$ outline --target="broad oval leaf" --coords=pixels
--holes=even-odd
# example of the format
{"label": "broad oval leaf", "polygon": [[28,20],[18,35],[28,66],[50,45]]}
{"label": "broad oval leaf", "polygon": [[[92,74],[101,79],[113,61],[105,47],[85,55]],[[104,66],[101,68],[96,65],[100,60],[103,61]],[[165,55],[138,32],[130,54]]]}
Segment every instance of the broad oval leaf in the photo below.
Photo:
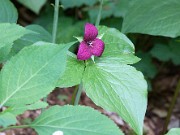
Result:
{"label": "broad oval leaf", "polygon": [[19,2],[27,7],[34,12],[38,14],[40,11],[40,10],[46,2],[48,0],[18,0]]}
{"label": "broad oval leaf", "polygon": [[14,41],[26,34],[30,33],[31,31],[24,28],[16,24],[4,23],[0,23],[0,29],[1,33],[3,33],[0,37],[0,48],[4,47],[4,46],[12,44]]}
{"label": "broad oval leaf", "polygon": [[152,49],[151,52],[152,56],[160,60],[161,61],[167,61],[172,60],[172,62],[176,65],[180,65],[180,43],[176,42],[178,41],[171,40],[169,44],[167,45],[160,44],[156,44]]}
{"label": "broad oval leaf", "polygon": [[[126,64],[132,64],[138,62],[140,59],[138,57],[134,56],[134,46],[132,42],[123,34],[121,33],[117,30],[113,28],[109,28],[104,26],[100,26],[99,29],[99,35],[105,43],[105,50],[103,54],[100,58],[96,58],[100,61],[100,60],[107,61],[115,60],[115,61]],[[75,57],[71,56],[69,56],[67,60],[67,65],[66,70],[63,77],[59,80],[57,86],[60,87],[70,87],[76,85],[80,83],[82,78],[84,69],[85,67],[84,62],[80,61],[78,61]]]}
{"label": "broad oval leaf", "polygon": [[10,45],[6,44],[6,46],[4,46],[1,48],[0,49],[0,63],[2,63],[7,59],[12,47],[12,44],[8,44]]}
{"label": "broad oval leaf", "polygon": [[40,135],[50,135],[57,131],[60,131],[64,133],[64,135],[123,135],[123,134],[112,121],[98,112],[93,109],[88,107],[78,106],[71,106],[67,105],[69,106],[64,106],[62,107],[58,106],[54,106],[50,108],[41,114],[30,126],[31,127],[35,129],[38,133]]}
{"label": "broad oval leaf", "polygon": [[[123,17],[127,11],[128,7],[129,1],[125,0],[113,0],[111,1],[107,0],[107,2],[104,1],[101,14],[101,20],[108,18],[112,18],[112,16],[117,17],[118,17],[118,20],[120,20],[119,16],[120,17]],[[90,21],[94,23],[95,22],[99,12],[99,6],[95,5],[97,6],[94,6],[88,9],[88,13],[90,18]],[[108,23],[110,23],[109,20]]]}
{"label": "broad oval leaf", "polygon": [[134,51],[135,49],[133,43],[122,33],[121,32],[114,28],[109,28],[105,26],[99,26],[98,29],[98,37],[102,39],[105,44],[105,49],[101,57],[97,59],[103,59],[103,61],[109,61],[113,60],[118,61],[121,63],[128,64],[132,64],[138,62],[140,59],[138,57],[134,56]]}
{"label": "broad oval leaf", "polygon": [[98,29],[99,37],[102,37],[103,42],[104,40],[105,46],[105,51],[104,51],[102,56],[108,56],[116,54],[127,54],[134,53],[134,46],[132,42],[125,36],[127,35],[125,35],[117,30],[118,29],[113,28],[109,28],[105,26],[99,26]]}
{"label": "broad oval leaf", "polygon": [[16,116],[14,114],[7,112],[2,112],[4,113],[0,113],[0,126],[4,127],[8,127],[7,126],[16,124],[17,120],[16,121]]}
{"label": "broad oval leaf", "polygon": [[112,55],[108,56],[103,57],[103,56],[99,58],[98,57],[98,61],[102,61],[100,60],[104,61],[108,61],[106,62],[111,61],[116,61],[123,64],[132,64],[136,63],[140,61],[140,58],[137,57],[133,54],[110,54]]}
{"label": "broad oval leaf", "polygon": [[150,52],[152,56],[160,60],[161,61],[165,62],[170,60],[171,58],[171,50],[169,46],[162,44],[155,44],[151,50]]}
{"label": "broad oval leaf", "polygon": [[158,72],[157,67],[153,64],[151,55],[150,54],[146,52],[139,51],[135,54],[142,59],[141,60],[141,61],[133,65],[135,68],[136,66],[136,69],[142,72],[147,78],[151,78],[152,79],[156,76]]}
{"label": "broad oval leaf", "polygon": [[169,45],[171,52],[171,56],[172,62],[176,65],[180,65],[180,50],[179,52],[180,48],[180,43],[176,41],[172,41]]}
{"label": "broad oval leaf", "polygon": [[0,23],[16,23],[18,18],[18,14],[16,9],[15,7],[10,0],[0,0]]}
{"label": "broad oval leaf", "polygon": [[17,116],[18,115],[23,114],[25,111],[30,110],[35,110],[43,108],[45,108],[49,105],[45,102],[39,101],[32,104],[28,105],[21,105],[15,106],[7,109],[5,110]]}
{"label": "broad oval leaf", "polygon": [[180,135],[180,128],[173,128],[165,135]]}
{"label": "broad oval leaf", "polygon": [[130,7],[128,11],[125,15],[122,30],[122,32],[127,33],[141,33],[153,35],[158,35],[170,37],[175,37],[180,36],[180,10],[180,1],[178,0],[147,0],[142,2],[142,0],[134,0]]}
{"label": "broad oval leaf", "polygon": [[86,5],[92,6],[93,5],[98,1],[96,0],[61,0],[61,2],[64,8],[67,9],[68,8],[79,7],[85,4]]}
{"label": "broad oval leaf", "polygon": [[[101,18],[102,20],[109,17],[114,16],[112,15],[116,14],[116,9],[115,2],[118,2],[116,1],[110,1],[112,2],[104,3],[103,5],[101,14]],[[96,19],[98,15],[99,11],[99,6],[95,6],[90,8],[89,8],[88,12],[90,19],[90,20],[92,23],[96,22]]]}
{"label": "broad oval leaf", "polygon": [[66,87],[70,87],[80,84],[80,83],[82,79],[83,74],[85,66],[84,61],[81,61],[77,60],[77,58],[73,56],[69,55],[67,57],[67,63],[65,71],[63,75],[60,79],[57,84],[57,87],[61,87],[62,88]]}
{"label": "broad oval leaf", "polygon": [[13,42],[19,38],[26,34],[31,33],[31,31],[27,30],[24,28],[20,26],[15,24],[5,23],[0,23],[0,30],[3,34],[0,37],[0,63],[4,62],[7,59],[12,47]]}
{"label": "broad oval leaf", "polygon": [[114,1],[116,6],[116,7],[114,11],[114,16],[117,17],[124,17],[124,16],[126,13],[127,12],[130,1],[124,0],[117,0],[119,1]]}
{"label": "broad oval leaf", "polygon": [[13,106],[29,104],[33,103],[37,101],[41,98],[45,96],[52,91],[55,87],[58,80],[64,72],[66,63],[66,54],[68,49],[73,43],[66,44],[62,45],[60,45],[45,43],[42,46],[42,42],[41,44],[28,47],[25,48],[21,51],[14,57],[10,59],[10,61],[6,63],[1,72],[0,77],[0,102],[1,106]]}
{"label": "broad oval leaf", "polygon": [[99,106],[100,106],[109,111],[116,112],[133,128],[136,133],[140,135],[142,134],[143,122],[147,105],[147,84],[141,72],[137,71],[136,69],[131,66],[123,64],[119,62],[113,60],[109,61],[102,61],[104,60],[98,61],[97,59],[96,63],[89,63],[86,68],[84,73],[83,80],[83,85],[85,89],[87,95],[91,98],[93,102]]}
{"label": "broad oval leaf", "polygon": [[39,25],[29,25],[25,27],[27,29],[33,31],[33,33],[30,33],[25,35],[19,39],[14,42],[12,50],[12,53],[16,54],[18,52],[23,48],[30,45],[34,44],[34,43],[39,41],[50,42],[52,41],[52,37],[51,34],[42,27]]}

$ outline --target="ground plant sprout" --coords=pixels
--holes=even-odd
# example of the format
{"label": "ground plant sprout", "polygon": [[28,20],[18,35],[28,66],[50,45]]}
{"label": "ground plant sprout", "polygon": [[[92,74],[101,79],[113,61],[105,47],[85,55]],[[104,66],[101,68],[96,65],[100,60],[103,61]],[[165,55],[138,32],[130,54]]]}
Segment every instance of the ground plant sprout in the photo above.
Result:
{"label": "ground plant sprout", "polygon": [[[0,104],[0,134],[7,134],[12,131],[12,134],[18,134],[19,129],[23,130],[28,128],[33,133],[24,133],[27,134],[50,135],[124,135],[128,134],[137,135],[141,135],[146,134],[144,123],[145,115],[147,108],[148,90],[150,85],[146,82],[155,76],[155,68],[150,65],[151,58],[148,54],[148,60],[141,58],[135,55],[135,47],[136,39],[132,37],[131,33],[139,33],[162,36],[167,36],[173,38],[180,36],[180,31],[168,32],[164,23],[159,24],[148,18],[151,23],[145,22],[147,16],[137,14],[139,21],[133,17],[135,12],[140,12],[133,5],[140,9],[148,15],[150,13],[144,9],[147,5],[156,1],[152,0],[143,2],[139,0],[131,2],[124,0],[30,0],[19,0],[15,1],[11,0],[0,0]],[[166,48],[162,45],[156,44],[151,50],[151,55],[156,58],[164,61],[171,60],[178,65],[179,61],[175,54],[179,54],[174,47],[175,44],[179,44],[180,39],[172,40]],[[174,128],[167,132],[167,128],[172,114],[172,110],[175,105],[180,87],[180,82],[178,84],[161,134],[174,135],[180,135],[180,128]],[[20,8],[24,9],[34,16],[33,23],[21,23],[22,17]],[[92,101],[94,105],[102,109],[94,109],[89,106],[82,105],[81,100],[81,96],[85,94]],[[111,119],[104,115],[110,113],[112,113],[126,125],[130,132],[126,132],[123,128],[117,126],[118,122],[111,117]],[[160,1],[162,10],[173,1],[180,6],[180,2],[174,0]],[[38,113],[35,117],[21,120],[22,116],[28,112],[33,112]],[[168,52],[166,57],[162,59],[161,54],[157,53],[157,48],[162,48]],[[76,24],[65,15],[74,13]],[[50,96],[56,93],[58,101],[49,101]],[[117,25],[111,26],[118,20],[113,20],[113,17],[119,18],[121,22]],[[72,95],[68,97],[61,94],[61,92],[72,92]],[[71,101],[60,106],[59,101],[63,101],[67,99]],[[149,69],[141,68],[141,62],[146,61],[145,67]],[[108,17],[112,19],[109,26],[106,20]],[[135,23],[143,21],[142,27]],[[159,19],[160,14],[156,13],[155,19]],[[154,75],[148,73],[154,68]],[[39,19],[42,13],[43,19]],[[83,19],[84,16],[89,18]],[[167,29],[170,30],[169,24]],[[110,12],[108,8],[112,8]],[[103,110],[102,113],[98,110]],[[56,92],[58,89],[60,93]],[[142,72],[138,70],[142,69]]]}

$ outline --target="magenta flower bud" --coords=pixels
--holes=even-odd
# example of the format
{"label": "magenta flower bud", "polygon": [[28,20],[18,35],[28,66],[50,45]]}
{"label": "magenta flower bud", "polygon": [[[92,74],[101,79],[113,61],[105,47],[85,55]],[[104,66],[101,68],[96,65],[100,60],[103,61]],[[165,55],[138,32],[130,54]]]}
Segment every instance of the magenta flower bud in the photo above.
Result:
{"label": "magenta flower bud", "polygon": [[97,28],[92,24],[88,23],[86,23],[85,26],[84,34],[84,38],[82,42],[80,43],[77,55],[77,59],[82,60],[86,60],[90,58],[94,55],[95,56],[100,57],[102,54],[104,50],[104,45],[105,45],[103,41],[101,39],[97,38],[98,32]]}

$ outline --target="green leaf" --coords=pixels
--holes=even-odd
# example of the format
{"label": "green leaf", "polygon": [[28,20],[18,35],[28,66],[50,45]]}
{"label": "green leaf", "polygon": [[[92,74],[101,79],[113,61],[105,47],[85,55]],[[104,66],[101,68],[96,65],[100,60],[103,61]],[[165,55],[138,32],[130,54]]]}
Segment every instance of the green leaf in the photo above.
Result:
{"label": "green leaf", "polygon": [[14,24],[5,23],[1,23],[0,26],[0,30],[3,34],[0,37],[0,63],[5,62],[3,61],[7,60],[9,54],[11,50],[13,42],[24,35],[29,33],[32,31],[29,31],[22,27],[18,25]]}
{"label": "green leaf", "polygon": [[125,0],[117,0],[115,1],[114,1],[116,8],[114,9],[114,13],[113,13],[115,17],[124,17],[127,11],[130,1],[130,0],[129,1]]}
{"label": "green leaf", "polygon": [[[111,2],[112,3],[103,4],[102,12],[101,15],[101,19],[104,19],[109,17],[113,15],[115,7],[115,4]],[[93,6],[95,7],[91,7],[88,11],[89,16],[90,18],[90,20],[93,24],[95,22],[99,12],[99,6]]]}
{"label": "green leaf", "polygon": [[137,69],[138,70],[142,72],[146,77],[151,78],[151,79],[155,77],[158,71],[157,70],[156,66],[153,64],[151,55],[148,53],[142,52],[140,51],[135,54],[142,59],[141,60],[141,61],[137,63],[134,65]]}
{"label": "green leaf", "polygon": [[98,57],[98,61],[102,61],[101,60],[105,62],[105,61],[109,62],[107,61],[114,61],[124,64],[132,64],[136,63],[140,61],[140,58],[139,58],[132,54],[110,54],[112,55],[107,56],[109,55],[105,56],[103,56],[99,58]]}
{"label": "green leaf", "polygon": [[39,41],[40,38],[42,40],[40,41],[45,41],[49,42],[52,41],[52,35],[45,29],[41,26],[39,25],[34,24],[26,26],[26,28],[37,33],[38,37],[35,38],[39,40],[37,40],[35,41]]}
{"label": "green leaf", "polygon": [[34,12],[38,14],[40,11],[40,10],[46,2],[48,0],[18,0],[20,3],[27,7]]}
{"label": "green leaf", "polygon": [[97,59],[103,59],[103,61],[108,61],[112,60],[119,61],[121,63],[128,64],[132,64],[138,62],[140,59],[138,57],[134,56],[134,46],[132,42],[123,34],[116,29],[114,28],[109,28],[104,26],[100,26],[98,27],[99,33],[99,37],[103,37],[101,39],[104,41],[105,45],[105,49],[101,57]]}
{"label": "green leaf", "polygon": [[16,24],[2,23],[0,23],[0,29],[1,33],[3,33],[0,37],[0,48],[4,47],[4,46],[12,44],[14,41],[26,34],[30,33],[32,31],[27,30],[24,28]]}
{"label": "green leaf", "polygon": [[[71,41],[75,41],[75,40],[74,36],[79,37],[77,36],[82,36],[84,31],[84,24],[88,21],[86,20],[75,22],[76,21],[72,19],[72,18],[64,16],[61,16],[61,20],[63,20],[63,23],[59,22],[58,24],[57,37],[57,43],[67,43]],[[52,19],[53,14],[52,13],[54,12],[47,10],[50,12],[44,12],[36,21],[36,23],[42,26],[44,26],[44,28],[46,28],[50,33],[52,30],[52,21],[53,17]]]}
{"label": "green leaf", "polygon": [[171,54],[169,46],[161,44],[155,44],[153,48],[152,48],[150,53],[151,53],[152,56],[160,60],[161,61],[169,61],[171,57]]}
{"label": "green leaf", "polygon": [[135,0],[131,5],[128,10],[129,11],[125,14],[122,31],[124,33],[141,33],[153,35],[158,35],[170,37],[175,37],[180,36],[180,18],[179,20],[180,14],[180,1],[178,0],[165,0],[167,1],[161,0],[149,0],[145,1],[139,0]]}
{"label": "green leaf", "polygon": [[15,56],[8,61],[5,65],[1,71],[0,78],[0,100],[1,106],[14,106],[30,104],[35,102],[44,97],[54,89],[58,80],[64,72],[66,63],[66,54],[68,49],[73,43],[66,44],[62,45],[59,45],[47,43],[40,43],[42,44],[38,44],[28,47],[27,47],[22,50]]}
{"label": "green leaf", "polygon": [[106,19],[105,19],[101,21],[101,25],[107,26],[108,27],[115,28],[119,30],[121,30],[122,26],[123,19],[118,17],[117,18],[111,17]]}
{"label": "green leaf", "polygon": [[13,45],[12,52],[15,54],[21,50],[21,49],[25,47],[33,44],[34,43],[39,41],[50,42],[52,41],[52,37],[51,34],[42,27],[39,25],[30,25],[25,28],[34,32],[32,33],[30,33],[25,35],[19,39],[15,41]]}
{"label": "green leaf", "polygon": [[2,47],[1,49],[0,47],[0,63],[2,63],[7,59],[12,47],[12,44],[8,44],[10,45],[6,44],[8,45]]}
{"label": "green leaf", "polygon": [[36,130],[39,135],[48,135],[52,134],[57,131],[61,131],[65,135],[123,135],[123,134],[118,128],[111,120],[104,116],[99,112],[92,109],[92,108],[80,106],[71,106],[67,105],[69,106],[64,106],[62,107],[58,106],[54,106],[50,108],[41,114],[30,126]]}
{"label": "green leaf", "polygon": [[15,115],[23,114],[26,110],[35,110],[43,108],[45,108],[49,105],[45,102],[39,101],[32,104],[28,105],[20,105],[15,107],[9,108],[8,107],[7,111]]}
{"label": "green leaf", "polygon": [[134,52],[134,46],[132,42],[126,37],[127,36],[123,34],[116,29],[114,28],[109,28],[105,26],[100,26],[99,28],[98,26],[99,37],[103,36],[102,37],[103,42],[104,40],[105,46],[105,51],[103,52],[103,56],[108,56],[116,54],[133,54]]}
{"label": "green leaf", "polygon": [[68,54],[67,61],[66,69],[63,75],[60,79],[57,84],[57,87],[70,87],[74,86],[78,84],[80,84],[80,83],[82,79],[83,74],[85,66],[84,62],[82,61],[77,60],[77,58],[69,55]]}
{"label": "green leaf", "polygon": [[[54,15],[53,17],[54,13],[54,8],[51,7],[53,6],[48,5],[50,6],[45,7],[48,9],[42,11],[42,12],[39,16],[34,22],[34,23],[39,25],[43,27],[47,30],[52,33],[52,32],[51,28],[52,29],[53,22],[52,22]],[[64,23],[64,20],[65,19],[61,18],[63,21]],[[49,31],[50,29],[51,31]]]}
{"label": "green leaf", "polygon": [[[47,10],[49,11],[46,11],[42,12],[41,16],[36,19],[38,20],[35,20],[35,23],[41,26],[42,26],[50,32],[52,33],[53,21],[52,23],[53,17],[54,9],[53,11],[51,7],[50,9]],[[57,39],[59,39],[58,43],[60,40],[59,38],[62,40],[64,40],[64,36],[65,37],[69,35],[66,35],[62,34],[63,36],[63,38],[61,37],[60,37],[61,33],[63,30],[63,32],[67,32],[67,29],[70,30],[73,28],[74,30],[75,28],[73,25],[77,25],[76,24],[76,23],[74,24],[73,19],[73,18],[65,16],[62,16],[61,14],[61,18],[63,21],[63,23],[62,23],[59,21],[58,25],[57,36],[60,36]],[[68,28],[71,27],[71,29]],[[78,29],[76,28],[78,30],[80,29]],[[82,29],[83,31],[83,28]]]}
{"label": "green leaf", "polygon": [[15,7],[10,0],[0,0],[0,23],[16,23],[18,18],[18,14],[16,9]]}
{"label": "green leaf", "polygon": [[180,133],[180,128],[173,128],[165,135],[179,135]]}
{"label": "green leaf", "polygon": [[180,50],[179,52],[180,48],[180,43],[176,42],[177,41],[172,41],[169,46],[170,46],[171,53],[171,57],[172,61],[175,65],[180,65]]}
{"label": "green leaf", "polygon": [[137,71],[136,69],[131,66],[125,64],[131,64],[135,63],[140,60],[134,54],[134,45],[125,35],[121,33],[117,30],[113,28],[99,27],[99,33],[98,37],[104,41],[105,45],[105,50],[103,54],[100,58],[96,58],[95,63],[89,60],[83,75],[83,85],[85,89],[87,95],[91,98],[93,102],[107,110],[111,111],[116,112],[134,129],[137,134],[142,134],[143,122],[144,117],[147,105],[147,84],[141,72]]}
{"label": "green leaf", "polygon": [[[103,19],[114,16],[115,17],[123,17],[127,11],[128,5],[129,5],[129,1],[125,0],[114,0],[112,1],[104,2],[101,15],[101,19]],[[95,22],[99,12],[99,6],[95,6],[93,7],[92,7],[88,10],[89,18],[90,16],[90,20],[93,24]]]}
{"label": "green leaf", "polygon": [[68,25],[66,22],[70,20],[70,18],[65,18],[64,23],[60,23],[58,27],[57,40],[58,43],[66,43],[70,41],[75,41],[75,38],[72,36],[82,36],[83,34],[83,32],[85,21],[81,21],[77,23],[74,24],[69,22]]}
{"label": "green leaf", "polygon": [[67,9],[68,8],[79,7],[85,4],[86,5],[92,6],[93,5],[98,1],[96,0],[61,0],[61,2],[64,8]]}
{"label": "green leaf", "polygon": [[17,121],[15,116],[11,113],[7,112],[2,112],[4,113],[0,113],[0,126],[7,127],[7,126],[16,124]]}
{"label": "green leaf", "polygon": [[136,69],[132,67],[113,60],[109,61],[102,61],[104,60],[98,61],[97,59],[96,63],[90,63],[88,64],[84,73],[83,80],[83,85],[85,89],[86,93],[92,100],[95,104],[109,111],[115,112],[119,114],[134,130],[137,134],[141,135],[142,134],[143,122],[147,105],[147,84],[141,72],[137,71]]}
{"label": "green leaf", "polygon": [[[106,47],[105,51],[102,56],[103,57],[98,58],[99,60],[108,61],[114,60],[115,61],[126,64],[132,64],[138,62],[140,59],[137,57],[133,55],[134,51],[134,47],[130,40],[124,35],[115,29],[112,28],[108,28],[104,26],[103,27],[99,27],[99,36],[103,35],[102,39],[105,43]],[[84,69],[84,64],[82,61],[78,61],[75,57],[71,57],[69,56],[68,58],[67,67],[63,77],[59,80],[57,86],[60,87],[70,87],[75,85],[80,84],[82,77]]]}
{"label": "green leaf", "polygon": [[176,65],[180,65],[180,51],[179,53],[180,48],[180,44],[176,41],[172,40],[169,44],[169,45],[156,44],[152,49],[151,52],[152,56],[158,59],[158,60],[168,62],[166,61],[172,60],[172,62]]}

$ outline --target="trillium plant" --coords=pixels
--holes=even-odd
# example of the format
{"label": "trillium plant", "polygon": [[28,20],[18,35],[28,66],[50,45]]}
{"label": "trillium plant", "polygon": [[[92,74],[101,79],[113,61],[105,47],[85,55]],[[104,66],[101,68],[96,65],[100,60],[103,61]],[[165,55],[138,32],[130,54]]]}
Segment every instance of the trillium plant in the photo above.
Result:
{"label": "trillium plant", "polygon": [[104,43],[101,39],[97,38],[98,32],[97,28],[93,25],[89,23],[88,22],[85,26],[84,38],[82,42],[80,43],[77,55],[77,58],[80,60],[86,60],[90,58],[91,57],[96,56],[100,57],[102,54],[104,50]]}
{"label": "trillium plant", "polygon": [[[78,105],[82,91],[98,106],[107,111],[114,112],[120,117],[131,127],[135,134],[143,135],[143,124],[147,103],[147,84],[142,73],[134,68],[133,64],[138,62],[140,59],[134,55],[135,48],[132,42],[122,33],[116,29],[100,25],[96,22],[96,26],[88,22],[84,24],[84,34],[83,38],[78,38],[78,41],[71,42],[64,44],[60,44],[56,42],[57,22],[59,6],[59,0],[55,0],[55,7],[53,29],[52,35],[48,33],[45,29],[38,25],[31,25],[24,27],[16,24],[18,16],[16,9],[10,0],[1,0],[0,5],[5,5],[12,8],[8,12],[7,16],[0,16],[0,30],[2,34],[0,36],[0,61],[1,65],[0,78],[0,132],[17,128],[32,128],[40,135],[122,135],[124,134],[113,121],[98,111],[86,106]],[[76,86],[72,99],[72,105],[66,105],[62,106],[56,105],[52,106],[47,103],[46,98],[56,87],[63,88],[71,87]],[[28,110],[36,110],[41,109],[40,115],[31,123],[24,125],[17,121],[17,116],[22,114]],[[73,47],[78,45],[77,52],[69,50]],[[0,13],[6,12],[6,7],[0,9]],[[101,12],[101,7],[97,19],[100,20]]]}

